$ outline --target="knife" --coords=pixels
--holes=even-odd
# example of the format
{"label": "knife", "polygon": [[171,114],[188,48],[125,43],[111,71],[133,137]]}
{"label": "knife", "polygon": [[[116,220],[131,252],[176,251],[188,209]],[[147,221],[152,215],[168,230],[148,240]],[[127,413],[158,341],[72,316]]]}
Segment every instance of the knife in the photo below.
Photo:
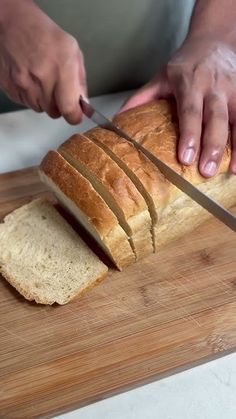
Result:
{"label": "knife", "polygon": [[177,172],[153,154],[107,118],[90,104],[87,100],[80,96],[80,105],[84,114],[89,118],[97,125],[114,132],[125,139],[145,155],[162,173],[168,180],[192,199],[235,232],[236,232],[236,218],[233,214],[210,197],[205,194],[196,187]]}

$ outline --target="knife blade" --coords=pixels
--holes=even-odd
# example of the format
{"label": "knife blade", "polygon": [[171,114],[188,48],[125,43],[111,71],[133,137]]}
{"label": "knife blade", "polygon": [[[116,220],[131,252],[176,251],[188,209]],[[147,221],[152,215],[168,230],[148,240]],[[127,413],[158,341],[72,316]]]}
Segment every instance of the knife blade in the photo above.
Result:
{"label": "knife blade", "polygon": [[169,166],[131,137],[92,106],[87,100],[80,96],[80,105],[84,114],[97,125],[114,132],[125,139],[145,155],[162,173],[168,180],[183,192],[205,209],[235,232],[236,232],[236,217],[229,211],[212,198],[204,193]]}

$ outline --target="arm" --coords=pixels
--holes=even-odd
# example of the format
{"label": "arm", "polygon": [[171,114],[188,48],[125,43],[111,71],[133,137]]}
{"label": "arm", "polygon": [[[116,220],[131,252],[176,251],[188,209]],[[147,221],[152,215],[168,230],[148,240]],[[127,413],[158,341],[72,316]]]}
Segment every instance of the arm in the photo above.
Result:
{"label": "arm", "polygon": [[0,0],[0,86],[13,101],[26,105],[38,112],[46,111],[50,117],[56,118],[62,116],[70,123],[78,123],[82,118],[82,112],[79,106],[79,98],[80,94],[86,95],[86,82],[83,56],[75,39],[60,28],[31,0]]}
{"label": "arm", "polygon": [[199,170],[204,177],[211,177],[217,172],[228,137],[228,127],[230,122],[232,133],[232,156],[230,169],[232,173],[236,174],[236,29],[235,25],[236,17],[236,0],[230,0],[197,0],[195,6],[190,24],[188,35],[180,48],[165,68],[163,74],[155,76],[150,82],[138,91],[127,101],[122,110],[147,102],[155,98],[161,98],[174,95],[177,103],[180,131],[180,137],[178,147],[178,157],[181,163],[188,165],[192,163],[200,151]]}
{"label": "arm", "polygon": [[235,43],[236,39],[235,25],[236,11],[236,4],[235,0],[225,0],[222,2],[215,0],[196,0],[195,7],[192,16],[190,24],[189,31],[187,38],[191,36],[207,35],[212,36],[231,43],[231,42]]}

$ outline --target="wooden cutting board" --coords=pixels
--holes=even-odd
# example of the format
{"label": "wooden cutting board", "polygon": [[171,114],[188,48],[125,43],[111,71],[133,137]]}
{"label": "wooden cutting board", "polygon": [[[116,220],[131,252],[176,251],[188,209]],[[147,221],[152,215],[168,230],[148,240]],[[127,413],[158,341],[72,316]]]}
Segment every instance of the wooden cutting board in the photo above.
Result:
{"label": "wooden cutting board", "polygon": [[[1,277],[0,282],[0,418],[44,417],[78,407],[170,374],[235,350],[236,346],[236,235],[216,220],[211,220],[192,234],[164,249],[157,255],[153,255],[122,273],[111,272],[108,279],[78,301],[65,306],[41,306],[25,301]],[[45,192],[44,186],[39,183],[36,168],[0,175],[0,218],[18,206]]]}

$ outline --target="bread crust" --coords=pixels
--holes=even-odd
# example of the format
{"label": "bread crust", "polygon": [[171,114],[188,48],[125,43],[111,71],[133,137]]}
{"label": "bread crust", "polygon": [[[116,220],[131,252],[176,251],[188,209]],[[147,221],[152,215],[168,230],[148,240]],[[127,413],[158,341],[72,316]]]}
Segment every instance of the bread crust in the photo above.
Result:
{"label": "bread crust", "polygon": [[[62,305],[82,296],[86,291],[90,289],[107,276],[108,272],[107,266],[100,262],[98,264],[98,259],[95,255],[91,260],[95,267],[91,276],[87,278],[87,284],[76,283],[77,290],[75,289],[71,296],[64,295],[60,292],[64,289],[59,287],[56,293],[55,288],[46,292],[42,286],[41,292],[37,286],[35,289],[35,281],[38,282],[39,280],[32,267],[28,268],[27,260],[22,259],[22,267],[26,267],[26,270],[18,268],[19,261],[15,264],[15,260],[10,258],[11,248],[6,248],[0,255],[0,272],[7,281],[25,298],[30,301],[34,301],[39,304],[44,304],[51,305],[55,303]],[[39,231],[43,231],[42,225],[38,225],[41,219],[48,216],[52,217],[56,224],[52,228],[52,235],[54,227],[58,222],[62,230],[75,244],[79,243],[84,255],[90,257],[94,254],[88,249],[86,245],[79,241],[75,232],[72,228],[62,217],[48,200],[44,198],[38,198],[25,205],[17,209],[5,217],[1,229],[1,235],[7,239],[9,234],[13,231],[16,239],[22,237],[21,241],[25,240],[24,235],[26,231],[29,217],[33,214],[38,218],[33,218],[34,222],[33,227]],[[49,231],[45,229],[42,238],[47,244],[47,234],[50,234],[50,224]],[[26,246],[30,244],[26,240],[20,244]],[[26,282],[25,272],[27,272],[29,277]],[[54,279],[52,275],[51,281],[53,286]],[[37,248],[36,250],[36,259],[37,257]],[[66,284],[66,276],[64,279]],[[28,263],[31,264],[31,259]],[[15,270],[17,266],[17,273]]]}
{"label": "bread crust", "polygon": [[[151,152],[158,157],[192,183],[197,185],[203,183],[212,181],[200,175],[198,168],[199,157],[190,167],[179,163],[176,153],[176,145],[178,140],[179,132],[176,107],[174,101],[159,100],[129,110],[114,117],[114,122],[122,128],[126,132]],[[218,172],[218,174],[227,172],[230,160],[231,153],[229,145],[227,146],[224,153]],[[174,185],[167,181],[169,191],[168,196],[168,204],[177,196],[182,193]],[[160,208],[163,207],[163,201],[160,200]]]}
{"label": "bread crust", "polygon": [[104,151],[85,136],[81,134],[75,134],[59,147],[58,152],[65,157],[68,155],[72,156],[75,161],[79,161],[89,169],[99,179],[116,201],[127,219],[138,214],[147,208],[145,201],[132,182],[124,172]]}
{"label": "bread crust", "polygon": [[[151,232],[152,226],[152,222],[146,202],[126,173],[98,146],[94,142],[82,135],[74,135],[58,148],[58,152],[78,170],[89,170],[93,175],[96,181],[100,182],[109,194],[109,196],[103,197],[115,213],[122,227],[130,237],[131,245],[137,259],[138,260],[154,251]],[[139,219],[140,232],[142,232],[142,236],[136,235],[132,228],[134,217],[135,221],[138,215]],[[89,178],[90,174],[86,171],[85,175]],[[115,203],[115,207],[113,207],[112,199]],[[99,193],[103,193],[101,187]]]}
{"label": "bread crust", "polygon": [[[189,181],[205,191],[227,207],[234,205],[236,202],[236,177],[233,175],[226,176],[230,162],[231,152],[229,145],[225,149],[221,163],[217,174],[213,178],[209,179],[204,178],[198,171],[199,156],[191,166],[185,166],[179,163],[176,154],[176,146],[179,135],[177,113],[175,103],[171,101],[160,100],[143,105],[120,114],[114,118],[114,122],[122,129],[151,152],[166,163]],[[156,201],[156,208],[158,215],[158,222],[155,226],[156,247],[157,249],[177,238],[191,231],[210,217],[210,214],[204,210],[181,191],[168,181],[166,179],[166,184],[165,197]],[[231,197],[226,188],[230,186]],[[185,211],[185,217],[183,218],[183,211]]]}
{"label": "bread crust", "polygon": [[87,216],[101,236],[102,238],[108,234],[118,223],[117,219],[100,196],[86,179],[78,172],[56,151],[49,151],[47,155],[44,158],[40,165],[40,169],[56,183],[61,190],[66,193],[66,194]]}
{"label": "bread crust", "polygon": [[0,265],[0,272],[2,275],[10,285],[14,287],[25,299],[29,301],[35,301],[35,303],[45,305],[51,305],[55,304],[64,305],[70,302],[77,300],[82,297],[85,293],[91,290],[102,281],[107,277],[107,272],[99,276],[91,283],[80,290],[77,295],[75,295],[72,297],[64,301],[63,303],[58,301],[55,299],[46,299],[48,298],[40,299],[38,295],[31,292],[17,283],[13,277],[9,275],[8,271],[4,268],[5,267]]}
{"label": "bread crust", "polygon": [[[190,231],[206,219],[208,215],[199,208],[181,191],[168,181],[162,174],[148,159],[125,140],[110,131],[98,127],[90,130],[82,135],[78,134],[70,138],[59,148],[59,152],[71,154],[75,159],[79,159],[82,163],[99,176],[109,191],[115,196],[127,219],[132,226],[132,233],[136,241],[136,247],[141,258],[141,249],[143,249],[143,256],[150,253],[147,222],[147,217],[142,220],[142,215],[148,208],[152,218],[156,247],[158,248],[169,241]],[[187,167],[179,163],[176,154],[176,145],[179,135],[177,109],[174,101],[159,100],[129,110],[114,117],[114,122],[154,154],[164,161],[192,183],[213,192],[222,203],[227,206],[236,204],[236,197],[231,199],[226,198],[224,187],[229,183],[226,177],[221,178],[221,174],[227,174],[231,154],[230,147],[226,147],[218,173],[213,179],[207,179],[201,176],[198,169],[198,157],[193,165]],[[132,188],[127,191],[127,172],[121,175],[122,165],[117,168],[117,164],[110,160],[119,158],[135,175],[139,179],[154,204],[150,209],[150,203],[146,198],[146,204],[140,194],[134,195]],[[178,205],[179,199],[183,201],[183,205],[188,205],[190,211],[186,214],[185,225],[183,220],[178,223],[182,216],[181,214],[182,208]],[[231,182],[230,190],[234,191],[234,183]],[[219,185],[215,186],[216,179],[219,179]],[[136,215],[140,215],[140,219],[136,219]],[[194,205],[191,213],[191,204]],[[164,226],[169,223],[169,228]],[[128,184],[132,184],[131,179]],[[195,220],[191,222],[191,217]],[[111,151],[116,157],[112,156]],[[117,178],[120,182],[116,183]]]}
{"label": "bread crust", "polygon": [[[120,114],[113,119],[120,127],[141,144],[188,180],[196,185],[207,182],[211,182],[211,179],[207,179],[200,175],[198,168],[199,157],[190,167],[179,163],[176,153],[176,146],[179,134],[177,119],[177,114],[175,104],[171,101],[161,100],[159,101],[154,101],[148,104],[143,105]],[[231,152],[228,144],[225,150],[218,172],[218,174],[227,172],[230,160]],[[168,205],[178,195],[183,193],[168,181],[166,185],[169,189],[168,200]],[[140,126],[141,123],[146,126],[142,129]],[[160,208],[164,206],[160,199]],[[149,120],[149,125],[146,124]]]}
{"label": "bread crust", "polygon": [[87,180],[76,170],[56,151],[49,151],[43,160],[40,166],[40,170],[59,188],[61,192],[79,208],[86,216],[91,225],[93,226],[111,254],[114,262],[120,270],[134,262],[135,258],[127,236],[120,226],[116,217],[101,197]]}

